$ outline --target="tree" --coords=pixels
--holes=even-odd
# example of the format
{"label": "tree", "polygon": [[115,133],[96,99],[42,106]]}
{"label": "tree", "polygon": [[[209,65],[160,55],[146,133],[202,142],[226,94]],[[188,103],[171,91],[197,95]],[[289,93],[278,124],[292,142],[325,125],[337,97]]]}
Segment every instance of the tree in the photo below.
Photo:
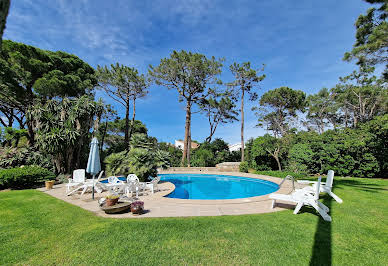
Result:
{"label": "tree", "polygon": [[116,63],[116,65],[111,64],[110,69],[106,66],[105,67],[97,66],[97,75],[100,87],[104,89],[107,94],[114,100],[124,106],[126,112],[125,117],[125,142],[127,145],[127,150],[129,150],[129,142],[131,138],[132,132],[129,125],[129,115],[130,105],[132,101],[133,112],[131,122],[131,128],[133,128],[135,122],[136,108],[136,99],[144,97],[148,94],[148,84],[144,75],[144,74],[139,75],[138,71],[134,68],[129,67]]}
{"label": "tree", "polygon": [[228,92],[219,93],[212,91],[208,98],[204,99],[200,104],[200,108],[203,113],[205,113],[208,119],[210,130],[209,136],[206,138],[206,142],[211,142],[213,136],[219,124],[224,124],[238,120],[235,116],[238,113],[234,110],[235,106],[232,98],[228,96]]}
{"label": "tree", "polygon": [[91,137],[90,132],[96,118],[102,114],[104,107],[102,102],[94,102],[92,98],[88,96],[81,96],[83,97],[73,99],[65,98],[61,100],[36,101],[33,106],[27,113],[27,118],[32,122],[36,136],[36,142],[37,146],[41,152],[52,155],[57,174],[58,173],[69,173],[74,169],[80,166],[83,154],[87,157],[88,144]]}
{"label": "tree", "polygon": [[10,0],[0,0],[0,49],[1,51],[2,43],[2,38],[3,34],[6,24],[6,19],[8,15],[10,4]]}
{"label": "tree", "polygon": [[[276,138],[266,133],[265,135],[254,140],[252,147],[252,158],[256,163],[256,169],[266,170],[271,167],[272,163],[266,158],[269,154],[276,162],[279,172],[283,169],[280,160],[284,156],[286,149],[285,145],[284,140],[280,139],[281,138]],[[262,166],[266,167],[267,169],[260,169],[257,163],[262,164]],[[256,159],[261,159],[258,163]]]}
{"label": "tree", "polygon": [[387,20],[388,14],[388,4],[386,0],[364,0],[371,4],[382,4],[377,8],[370,8],[365,15],[360,15],[355,23],[356,29],[356,41],[353,47],[352,51],[345,53],[344,60],[349,61],[357,58],[359,65],[365,64],[372,65],[382,63],[386,64],[386,74],[387,76],[388,63],[387,65],[388,57],[388,24]]}
{"label": "tree", "polygon": [[187,163],[190,167],[191,129],[191,118],[193,105],[197,104],[208,96],[209,92],[207,86],[219,82],[216,78],[221,72],[223,59],[216,60],[215,57],[208,58],[202,54],[187,52],[182,50],[181,52],[173,51],[169,58],[163,58],[157,67],[150,66],[149,73],[153,80],[159,85],[165,86],[169,89],[174,89],[178,91],[180,102],[185,101],[186,105],[186,113],[184,145],[181,163],[183,166],[186,159]]}
{"label": "tree", "polygon": [[4,40],[0,60],[0,110],[18,121],[21,128],[24,128],[24,121],[28,129],[28,135],[30,143],[34,144],[34,129],[32,125],[32,121],[28,119],[24,120],[26,112],[31,106],[36,98],[46,100],[56,97],[78,97],[85,94],[90,94],[97,81],[94,75],[94,69],[74,55],[69,54],[59,51],[55,52],[44,50],[31,46],[6,40]]}
{"label": "tree", "polygon": [[249,100],[253,101],[258,97],[254,89],[257,85],[258,82],[262,81],[265,77],[265,75],[258,76],[258,72],[263,71],[265,66],[261,69],[256,70],[251,68],[250,62],[245,62],[241,64],[235,63],[230,66],[230,69],[235,79],[233,82],[229,83],[229,86],[235,87],[236,97],[240,96],[241,104],[240,110],[241,116],[241,162],[245,161],[244,160],[244,101],[245,93],[248,93],[250,96]]}
{"label": "tree", "polygon": [[324,130],[330,122],[335,129],[339,121],[339,116],[338,118],[337,112],[339,108],[338,104],[334,102],[334,100],[330,92],[327,88],[322,88],[317,94],[309,95],[307,98],[307,104],[308,112],[307,114],[308,122],[318,129],[318,133],[323,133]]}
{"label": "tree", "polygon": [[[265,108],[262,113],[257,113],[259,122],[258,126],[262,126],[265,122],[267,125],[267,129],[274,132],[275,137],[284,136],[288,133],[289,127],[288,119],[296,116],[298,111],[304,111],[306,103],[305,99],[306,97],[304,92],[299,90],[294,90],[290,88],[286,87],[281,87],[276,89],[268,91],[262,95],[259,102],[261,106]],[[257,110],[258,108],[254,106],[253,110]]]}
{"label": "tree", "polygon": [[[112,121],[105,121],[100,127],[100,133],[101,145],[105,144],[105,152],[108,154],[113,153],[117,153],[123,151],[127,149],[128,145],[125,141],[125,137],[126,125],[125,119],[116,118]],[[133,135],[137,133],[147,135],[148,130],[144,124],[140,120],[135,120],[133,127],[131,130]]]}
{"label": "tree", "polygon": [[361,66],[359,71],[355,71],[347,77],[340,78],[341,83],[331,90],[336,101],[340,103],[345,111],[345,122],[347,126],[347,117],[349,112],[352,115],[353,125],[355,128],[359,122],[365,122],[371,120],[374,116],[386,113],[388,109],[388,96],[386,87],[386,83],[383,79],[378,80],[375,76],[371,76],[375,68],[371,67]]}

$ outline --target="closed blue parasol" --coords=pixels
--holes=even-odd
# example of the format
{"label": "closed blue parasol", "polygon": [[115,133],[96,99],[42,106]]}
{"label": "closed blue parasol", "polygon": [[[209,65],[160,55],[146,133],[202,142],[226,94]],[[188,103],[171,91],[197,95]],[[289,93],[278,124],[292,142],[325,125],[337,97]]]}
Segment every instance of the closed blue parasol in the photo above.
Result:
{"label": "closed blue parasol", "polygon": [[95,180],[95,175],[99,173],[101,170],[101,166],[99,152],[99,147],[97,138],[94,137],[91,142],[89,156],[87,165],[86,172],[92,174],[93,176],[93,182],[92,197],[94,200],[94,187],[95,183],[94,178]]}

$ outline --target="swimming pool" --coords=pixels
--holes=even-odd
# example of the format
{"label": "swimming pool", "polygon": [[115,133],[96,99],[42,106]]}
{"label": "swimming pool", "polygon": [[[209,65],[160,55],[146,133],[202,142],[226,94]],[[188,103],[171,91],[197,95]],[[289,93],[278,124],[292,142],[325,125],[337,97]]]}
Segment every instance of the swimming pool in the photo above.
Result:
{"label": "swimming pool", "polygon": [[280,188],[278,185],[272,182],[264,180],[244,177],[224,175],[200,174],[160,174],[161,180],[173,183],[175,186],[175,190],[166,196],[170,198],[189,199],[214,200],[227,199],[234,199],[245,198],[265,195],[276,191]]}

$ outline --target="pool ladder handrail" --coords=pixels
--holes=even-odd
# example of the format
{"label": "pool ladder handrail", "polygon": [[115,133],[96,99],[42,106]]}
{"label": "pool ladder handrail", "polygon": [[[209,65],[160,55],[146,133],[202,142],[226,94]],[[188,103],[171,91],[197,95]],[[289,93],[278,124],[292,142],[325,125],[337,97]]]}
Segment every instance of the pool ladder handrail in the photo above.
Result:
{"label": "pool ladder handrail", "polygon": [[293,176],[289,175],[287,175],[281,182],[279,185],[279,189],[281,187],[285,180],[292,180],[292,191],[296,190],[295,189],[295,183],[294,185],[295,181],[295,178]]}

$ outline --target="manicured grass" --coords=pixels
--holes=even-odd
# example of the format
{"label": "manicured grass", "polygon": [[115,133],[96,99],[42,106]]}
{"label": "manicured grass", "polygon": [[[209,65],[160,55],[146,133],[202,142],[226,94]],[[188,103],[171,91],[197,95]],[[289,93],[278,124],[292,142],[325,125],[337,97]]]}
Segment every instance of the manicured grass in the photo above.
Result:
{"label": "manicured grass", "polygon": [[308,208],[304,208],[301,214],[293,215],[291,210],[274,213],[256,215],[186,218],[106,219],[37,191],[32,190],[0,192],[0,265],[15,264],[35,265],[40,264],[84,264],[118,265],[139,264],[154,265],[199,264],[236,265],[240,264],[271,265],[388,265],[388,213],[387,208],[388,180],[364,179],[335,179],[335,193],[345,201],[341,205],[327,197],[323,198],[324,203],[331,208],[332,223],[325,222]]}

